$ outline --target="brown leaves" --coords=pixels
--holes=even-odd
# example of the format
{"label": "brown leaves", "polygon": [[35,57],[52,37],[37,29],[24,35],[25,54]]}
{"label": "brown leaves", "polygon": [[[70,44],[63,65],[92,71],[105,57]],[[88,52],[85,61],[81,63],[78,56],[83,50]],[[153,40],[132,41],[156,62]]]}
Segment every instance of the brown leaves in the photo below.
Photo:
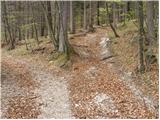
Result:
{"label": "brown leaves", "polygon": [[20,118],[22,119],[37,118],[37,117],[40,113],[36,106],[36,104],[34,100],[33,99],[37,98],[34,96],[16,96],[18,97],[13,97],[9,102],[10,106],[8,110],[7,111],[6,117],[10,119],[20,119]]}
{"label": "brown leaves", "polygon": [[16,81],[20,87],[23,87],[28,89],[29,90],[34,88],[32,87],[36,87],[35,81],[33,80],[32,79],[29,72],[25,66],[25,63],[24,65],[25,61],[21,64],[19,64],[19,62],[13,60],[13,58],[6,58],[8,57],[2,59],[2,67],[5,67],[7,70],[8,71],[16,76],[16,77],[17,78],[12,80],[16,80]]}
{"label": "brown leaves", "polygon": [[[69,79],[70,89],[70,99],[72,102],[72,108],[75,116],[79,118],[151,118],[155,115],[147,109],[146,109],[144,104],[136,98],[132,92],[120,79],[120,75],[115,72],[114,68],[110,65],[106,63],[95,58],[94,60],[91,56],[91,59],[89,58],[82,61],[77,61],[73,64]],[[108,110],[114,108],[112,107],[108,107],[107,111],[101,107],[100,108],[100,104],[96,104],[92,101],[97,93],[102,94],[102,93],[106,95],[111,97],[113,101],[113,105],[115,106],[115,111],[119,111],[117,112],[112,112],[114,111],[107,112]],[[91,38],[96,40],[92,42],[92,46],[89,47],[92,52],[96,54],[98,53],[97,42],[100,39],[101,35],[106,33],[101,31],[102,34],[100,34],[96,33],[97,34],[96,38],[92,37],[88,38],[83,38],[86,40]],[[111,103],[106,102],[103,106],[109,106],[107,105]],[[81,42],[83,42],[83,39],[81,39]]]}
{"label": "brown leaves", "polygon": [[[6,104],[5,105],[3,109],[7,109],[7,111],[3,111],[1,112],[5,112],[3,117],[10,118],[10,119],[27,118],[37,118],[38,114],[40,114],[39,109],[37,106],[36,101],[37,96],[35,95],[34,94],[33,90],[37,85],[37,83],[33,80],[31,75],[30,73],[25,66],[25,61],[16,61],[12,59],[14,58],[8,57],[2,59],[2,68],[4,76],[2,82],[2,92],[3,90],[2,96],[3,102],[2,104]],[[4,93],[8,93],[13,96],[8,96]],[[8,87],[12,88],[14,89],[5,89]],[[24,63],[20,63],[20,62],[24,62]],[[5,90],[7,90],[8,91],[3,91]],[[10,84],[13,83],[15,84]]]}

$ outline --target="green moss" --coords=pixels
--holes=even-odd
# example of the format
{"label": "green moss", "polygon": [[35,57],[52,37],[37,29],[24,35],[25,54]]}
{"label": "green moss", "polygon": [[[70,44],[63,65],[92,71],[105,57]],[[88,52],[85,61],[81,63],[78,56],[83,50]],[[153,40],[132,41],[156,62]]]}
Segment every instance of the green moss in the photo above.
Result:
{"label": "green moss", "polygon": [[65,65],[68,60],[68,58],[66,54],[64,53],[60,53],[56,59],[54,61],[53,59],[53,64],[59,67],[61,67]]}
{"label": "green moss", "polygon": [[26,49],[25,46],[17,46],[19,47],[14,48],[16,49],[10,50],[5,49],[6,52],[11,55],[16,56],[21,56],[25,55],[29,53]]}
{"label": "green moss", "polygon": [[60,54],[59,52],[55,52],[49,56],[49,61],[50,61],[54,60],[58,58]]}

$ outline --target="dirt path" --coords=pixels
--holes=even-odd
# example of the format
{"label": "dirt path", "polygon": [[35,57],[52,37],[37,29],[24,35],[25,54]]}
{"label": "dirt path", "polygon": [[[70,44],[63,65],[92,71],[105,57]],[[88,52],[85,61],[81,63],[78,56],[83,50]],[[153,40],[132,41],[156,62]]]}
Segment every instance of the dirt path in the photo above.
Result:
{"label": "dirt path", "polygon": [[2,59],[1,86],[1,112],[2,114],[1,118],[37,118],[38,114],[40,113],[38,107],[37,108],[37,103],[36,101],[37,95],[34,94],[34,90],[37,84],[36,83],[31,77],[25,66],[23,64],[11,59],[11,57],[7,57],[9,58]]}
{"label": "dirt path", "polygon": [[23,59],[19,60],[9,56],[2,58],[2,118],[72,118],[72,117],[69,100],[67,84],[66,80],[62,77],[57,76],[44,69],[42,64],[38,63],[38,64],[30,62],[29,60]]}
{"label": "dirt path", "polygon": [[81,118],[155,118],[158,116],[158,112],[153,101],[147,96],[143,96],[139,89],[135,87],[133,80],[131,80],[131,76],[129,77],[126,75],[119,74],[119,70],[114,65],[115,60],[111,57],[112,55],[109,49],[109,39],[107,38],[106,31],[101,29],[97,29],[96,33],[90,34],[84,37],[79,37],[79,41],[73,40],[74,45],[86,46],[79,50],[77,49],[81,57],[86,58],[81,61],[76,62],[73,66],[73,69],[71,74],[70,87],[71,91],[70,98],[72,102],[72,108],[76,117]]}
{"label": "dirt path", "polygon": [[[134,86],[134,82],[130,79],[132,77],[125,75],[119,74],[119,70],[114,66],[114,62],[116,62],[111,55],[110,51],[108,46],[109,40],[106,35],[106,30],[101,29],[97,29],[96,33],[88,34],[85,36],[75,38],[70,41],[75,46],[75,50],[79,55],[81,57],[74,57],[72,66],[68,71],[57,68],[47,69],[49,68],[46,63],[28,59],[22,58],[20,60],[11,56],[3,56],[2,59],[2,75],[2,103],[4,103],[2,107],[2,116],[9,118],[75,118],[142,118],[155,118],[158,116],[155,107],[154,103],[148,96],[143,96],[136,86]],[[20,102],[20,106],[16,105]],[[31,112],[23,112],[27,110]],[[33,109],[30,107],[34,105]],[[9,77],[11,73],[12,77]],[[109,57],[109,59],[105,59]]]}

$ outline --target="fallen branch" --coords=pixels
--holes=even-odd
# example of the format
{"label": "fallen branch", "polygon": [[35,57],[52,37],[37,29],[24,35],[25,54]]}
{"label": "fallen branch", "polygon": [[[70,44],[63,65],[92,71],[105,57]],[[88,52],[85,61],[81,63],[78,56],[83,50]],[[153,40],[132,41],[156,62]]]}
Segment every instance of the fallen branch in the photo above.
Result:
{"label": "fallen branch", "polygon": [[109,55],[111,56],[108,56],[101,58],[101,61],[104,60],[111,58],[116,56],[117,55],[112,56],[114,55]]}
{"label": "fallen branch", "polygon": [[81,45],[71,44],[72,46],[79,47],[83,47],[87,48],[89,47],[85,45]]}

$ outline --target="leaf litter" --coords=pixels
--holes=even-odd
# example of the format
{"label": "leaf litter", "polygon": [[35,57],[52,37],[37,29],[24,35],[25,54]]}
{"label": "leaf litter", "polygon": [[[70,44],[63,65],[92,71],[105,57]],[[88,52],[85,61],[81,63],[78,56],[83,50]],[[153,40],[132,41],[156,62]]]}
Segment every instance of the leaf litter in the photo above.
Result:
{"label": "leaf litter", "polygon": [[[96,118],[94,119],[103,118],[101,119],[116,118],[156,118],[156,111],[153,109],[149,109],[146,105],[144,101],[140,100],[126,84],[122,79],[120,75],[119,70],[116,71],[113,67],[114,65],[110,62],[115,62],[113,58],[110,58],[105,60],[101,60],[102,54],[106,57],[108,53],[105,48],[109,45],[104,45],[108,40],[105,29],[97,29],[95,33],[90,33],[85,36],[75,37],[69,41],[72,44],[74,44],[74,49],[80,56],[73,56],[71,60],[73,62],[70,69],[65,70],[58,68],[47,62],[41,58],[36,59],[32,57],[31,61],[33,65],[38,63],[37,62],[43,61],[42,63],[45,69],[56,75],[56,76],[63,77],[66,82],[70,101],[72,113],[75,118]],[[42,83],[34,83],[30,82],[21,86],[25,86],[30,88],[36,84]],[[22,62],[20,66],[22,73],[24,67]],[[45,84],[46,86],[41,88],[45,91],[46,90],[42,88],[46,88],[50,84]],[[41,113],[37,112],[34,117],[36,117]],[[21,97],[19,95],[19,99],[15,101],[20,101]],[[37,106],[43,106],[44,102]],[[7,62],[8,66],[12,66]],[[20,82],[20,86],[24,83]],[[21,102],[18,103],[23,103],[23,98]],[[13,64],[13,69],[15,67]],[[52,82],[50,80],[51,86]],[[41,73],[43,74],[47,72]],[[44,95],[42,99],[45,97]],[[88,47],[81,47],[86,46]],[[33,102],[28,102],[31,103]],[[13,113],[16,114],[18,113]]]}

